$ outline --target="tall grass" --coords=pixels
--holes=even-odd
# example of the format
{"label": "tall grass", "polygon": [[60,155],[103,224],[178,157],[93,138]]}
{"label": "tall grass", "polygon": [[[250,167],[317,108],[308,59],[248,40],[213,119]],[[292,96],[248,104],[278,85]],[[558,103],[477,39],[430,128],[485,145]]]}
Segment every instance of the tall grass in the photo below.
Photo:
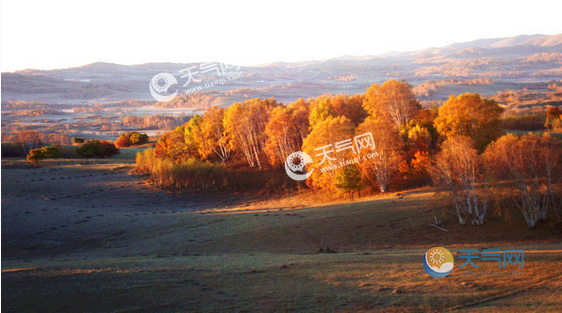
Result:
{"label": "tall grass", "polygon": [[297,182],[291,179],[285,174],[284,169],[265,169],[261,170],[244,168],[228,168],[221,163],[213,163],[192,158],[184,161],[173,161],[169,159],[155,157],[153,148],[148,148],[136,154],[136,173],[149,175],[149,182],[164,188],[179,190],[217,190],[240,191],[256,191],[264,193],[286,193],[304,186],[305,182]]}
{"label": "tall grass", "polygon": [[142,152],[138,152],[136,158],[137,172],[143,174],[149,174],[151,181],[159,186],[169,188],[186,190],[217,189],[227,184],[226,172],[223,165],[219,164],[201,161],[193,158],[177,163],[167,159],[159,158],[155,157],[152,148],[147,148]]}

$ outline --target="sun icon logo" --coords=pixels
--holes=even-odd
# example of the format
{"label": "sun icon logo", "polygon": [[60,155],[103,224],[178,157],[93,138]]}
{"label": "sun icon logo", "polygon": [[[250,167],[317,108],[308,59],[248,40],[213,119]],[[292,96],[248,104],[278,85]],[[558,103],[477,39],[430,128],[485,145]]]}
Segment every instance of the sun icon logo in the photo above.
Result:
{"label": "sun icon logo", "polygon": [[[285,163],[285,169],[288,176],[293,179],[299,181],[306,180],[312,174],[313,170],[310,170],[310,172],[305,172],[305,166],[313,162],[312,158],[306,153],[301,151],[296,151],[298,152],[294,152],[287,157]],[[303,174],[296,173],[294,172],[300,172]]]}
{"label": "sun icon logo", "polygon": [[167,76],[162,73],[161,74],[155,75],[152,80],[152,85],[154,89],[158,92],[162,93],[163,92],[167,92],[168,89],[170,85],[170,82]]}
{"label": "sun icon logo", "polygon": [[305,162],[302,156],[300,155],[291,155],[287,161],[288,161],[289,168],[294,172],[297,171],[303,171],[305,163]]}
{"label": "sun icon logo", "polygon": [[424,256],[423,265],[425,270],[430,276],[438,278],[444,277],[448,275],[452,270],[454,265],[454,260],[452,255],[447,249],[440,247],[435,247],[430,249],[426,252]]}
{"label": "sun icon logo", "polygon": [[171,86],[178,84],[176,78],[172,75],[168,73],[161,73],[154,75],[149,84],[149,90],[154,99],[161,102],[166,102],[171,100],[178,94],[178,90],[171,94],[167,95],[163,95],[163,93],[168,93]]}
{"label": "sun icon logo", "polygon": [[431,263],[439,264],[443,263],[445,256],[443,252],[441,250],[435,249],[430,252],[430,259]]}

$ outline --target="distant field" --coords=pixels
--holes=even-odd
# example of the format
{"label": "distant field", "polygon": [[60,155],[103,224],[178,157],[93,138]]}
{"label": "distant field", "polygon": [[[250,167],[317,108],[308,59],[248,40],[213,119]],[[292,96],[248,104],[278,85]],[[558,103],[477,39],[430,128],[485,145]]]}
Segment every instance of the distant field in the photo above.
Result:
{"label": "distant field", "polygon": [[[515,134],[521,136],[521,135],[525,135],[530,133],[535,134],[539,134],[541,135],[545,133],[545,131],[528,131],[512,130],[508,130],[507,133],[510,133]],[[560,139],[562,139],[562,133],[550,132],[548,132],[551,136]]]}
{"label": "distant field", "polygon": [[[93,161],[89,164],[79,164],[79,160],[46,160],[44,167],[29,167],[24,161],[2,160],[2,310],[6,312],[192,312],[254,312],[303,311],[316,312],[413,311],[546,312],[560,312],[562,308],[562,246],[560,225],[548,221],[529,231],[518,217],[508,224],[491,215],[481,227],[459,225],[454,218],[445,218],[441,226],[446,232],[429,225],[433,220],[431,203],[435,193],[427,188],[357,200],[320,204],[308,193],[290,196],[175,194],[155,190],[142,181],[142,177],[130,175],[134,154],[142,148],[123,149],[118,159]],[[525,249],[525,276],[496,278],[462,277],[459,258],[451,275],[441,279],[432,278],[425,273],[422,266],[423,254],[432,246],[444,246],[454,254],[463,248],[486,249]],[[499,270],[493,262],[481,262],[482,269],[488,271]]]}

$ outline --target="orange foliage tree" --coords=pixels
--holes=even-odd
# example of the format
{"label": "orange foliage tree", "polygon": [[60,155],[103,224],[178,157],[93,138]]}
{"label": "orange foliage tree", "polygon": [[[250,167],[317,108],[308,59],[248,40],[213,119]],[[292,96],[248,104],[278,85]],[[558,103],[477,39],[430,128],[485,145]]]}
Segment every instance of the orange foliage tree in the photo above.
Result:
{"label": "orange foliage tree", "polygon": [[488,147],[484,153],[490,172],[504,184],[509,184],[509,188],[513,190],[511,194],[515,205],[522,213],[529,228],[535,227],[538,222],[546,219],[549,210],[560,210],[560,179],[562,172],[560,161],[562,157],[562,151],[558,143],[548,133],[541,136],[532,134],[520,137],[513,134],[509,134],[502,137]]}

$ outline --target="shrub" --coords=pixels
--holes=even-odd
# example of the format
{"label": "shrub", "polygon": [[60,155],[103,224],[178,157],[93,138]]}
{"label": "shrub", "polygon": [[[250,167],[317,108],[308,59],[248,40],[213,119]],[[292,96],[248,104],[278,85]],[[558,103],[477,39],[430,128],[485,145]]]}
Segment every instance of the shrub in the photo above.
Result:
{"label": "shrub", "polygon": [[131,143],[128,137],[121,135],[115,142],[115,146],[118,148],[128,147],[131,146]]}
{"label": "shrub", "polygon": [[48,146],[46,147],[31,149],[27,156],[27,160],[30,162],[35,162],[37,165],[40,160],[51,158],[61,158],[62,156],[62,152],[60,148],[55,146]]}
{"label": "shrub", "polygon": [[112,143],[107,141],[101,141],[96,139],[94,140],[90,140],[86,142],[80,147],[76,149],[75,153],[79,156],[85,158],[101,158],[110,157],[119,153],[119,149]]}
{"label": "shrub", "polygon": [[115,145],[119,148],[132,146],[135,145],[139,145],[147,143],[149,139],[149,136],[145,133],[142,134],[138,132],[130,132],[123,134],[115,141]]}

